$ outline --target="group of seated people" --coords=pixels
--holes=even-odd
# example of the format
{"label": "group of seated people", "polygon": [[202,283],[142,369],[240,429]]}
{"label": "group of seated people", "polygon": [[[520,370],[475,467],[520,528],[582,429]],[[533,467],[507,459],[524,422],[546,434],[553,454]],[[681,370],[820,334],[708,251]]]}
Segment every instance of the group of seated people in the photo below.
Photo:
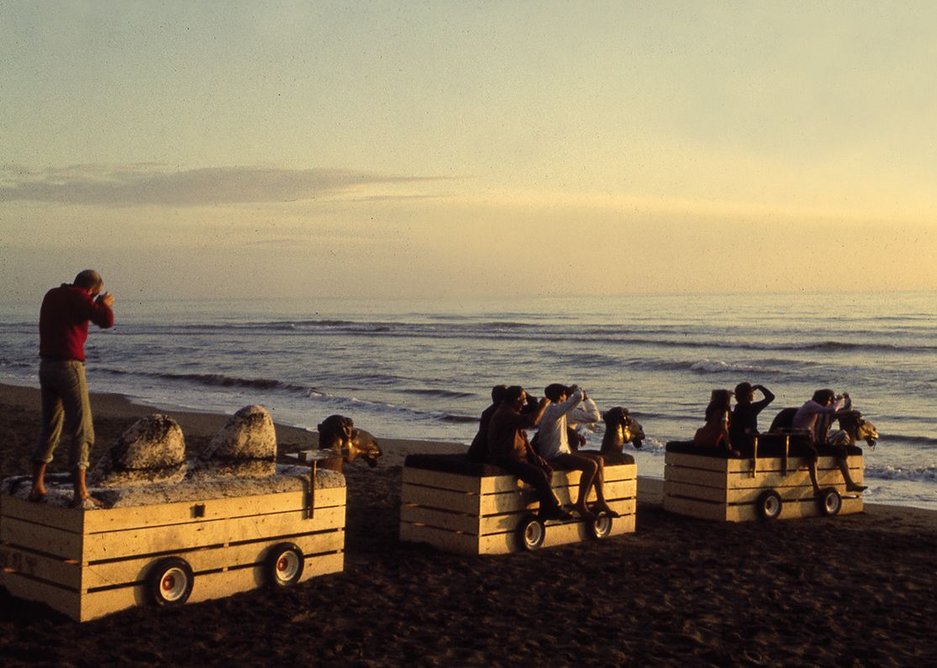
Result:
{"label": "group of seated people", "polygon": [[[705,423],[694,435],[693,446],[703,451],[719,451],[730,457],[753,456],[760,434],[758,428],[758,416],[775,398],[774,394],[764,386],[742,382],[737,385],[734,392],[723,389],[713,390],[705,412]],[[837,395],[832,389],[818,389],[815,394],[794,412],[787,434],[797,436],[796,445],[797,454],[807,457],[811,462],[810,473],[814,490],[819,493],[816,470],[818,447],[827,444],[827,435],[833,421],[851,410],[851,401],[848,393]],[[831,452],[836,458],[845,480],[848,491],[863,491],[867,487],[855,483],[851,478],[846,461],[846,448],[836,448]],[[755,401],[756,390],[761,394],[761,400]],[[732,408],[733,394],[737,404]]]}
{"label": "group of seated people", "polygon": [[[552,489],[550,481],[554,467],[582,471],[577,500],[572,507],[581,519],[594,522],[597,513],[603,512],[612,517],[620,516],[608,504],[604,495],[604,460],[600,454],[578,450],[578,436],[572,425],[596,423],[601,419],[598,409],[582,388],[554,383],[545,388],[544,397],[538,401],[529,397],[523,387],[498,385],[492,388],[492,404],[482,413],[478,432],[470,447],[468,455],[470,459],[495,464],[533,487],[540,502],[539,517],[543,520],[554,519],[569,520],[575,517],[563,508]],[[591,489],[595,490],[597,501],[590,507],[586,501]],[[528,437],[527,430],[538,430],[532,440]]]}

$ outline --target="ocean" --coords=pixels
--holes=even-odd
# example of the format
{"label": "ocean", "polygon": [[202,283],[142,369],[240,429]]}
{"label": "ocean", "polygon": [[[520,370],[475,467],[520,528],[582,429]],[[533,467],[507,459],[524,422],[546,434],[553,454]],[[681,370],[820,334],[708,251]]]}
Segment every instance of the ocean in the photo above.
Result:
{"label": "ocean", "polygon": [[[115,392],[157,407],[229,413],[254,402],[267,406],[277,422],[312,429],[329,414],[343,413],[376,436],[470,443],[493,384],[520,384],[539,397],[550,382],[582,385],[602,410],[621,405],[629,409],[643,425],[649,441],[635,454],[640,474],[662,477],[664,446],[668,440],[689,440],[699,425],[712,388],[732,388],[742,380],[765,385],[778,397],[760,416],[763,431],[779,409],[802,404],[818,387],[850,392],[854,407],[877,426],[882,437],[874,451],[866,447],[866,502],[937,508],[937,293],[859,294],[795,294],[759,295],[647,295],[620,297],[536,298],[507,300],[393,301],[305,300],[149,301],[117,297],[115,329],[92,331],[87,345],[89,382],[93,391]],[[0,383],[37,386],[37,303],[0,304]],[[589,447],[598,447],[602,435],[592,435]]]}

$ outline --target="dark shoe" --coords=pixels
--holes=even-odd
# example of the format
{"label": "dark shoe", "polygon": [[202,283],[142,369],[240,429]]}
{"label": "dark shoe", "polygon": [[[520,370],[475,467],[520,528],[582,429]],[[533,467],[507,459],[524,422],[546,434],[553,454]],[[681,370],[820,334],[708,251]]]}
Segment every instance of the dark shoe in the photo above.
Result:
{"label": "dark shoe", "polygon": [[847,491],[852,492],[862,492],[869,488],[867,486],[854,483],[846,486]]}

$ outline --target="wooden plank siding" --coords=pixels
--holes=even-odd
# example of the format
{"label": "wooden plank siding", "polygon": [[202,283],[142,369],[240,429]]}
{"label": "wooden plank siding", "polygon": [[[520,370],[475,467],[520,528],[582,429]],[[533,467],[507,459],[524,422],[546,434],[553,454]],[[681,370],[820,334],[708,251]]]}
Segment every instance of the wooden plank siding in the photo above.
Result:
{"label": "wooden plank siding", "polygon": [[269,549],[280,542],[294,543],[302,550],[305,564],[301,580],[343,570],[346,487],[316,489],[314,509],[310,512],[308,494],[301,490],[117,508],[85,510],[30,503],[5,494],[0,505],[0,583],[14,595],[43,603],[81,622],[144,602],[147,571],[159,559],[171,556],[185,558],[195,574],[189,602],[225,596],[259,586],[264,582],[263,563]]}
{"label": "wooden plank siding", "polygon": [[[759,519],[755,503],[766,490],[775,490],[781,496],[782,506],[779,520],[816,516],[823,514],[810,481],[807,459],[797,457],[785,458],[777,457],[753,459],[728,459],[683,453],[667,452],[665,456],[665,473],[663,506],[668,511],[697,518],[731,522],[750,521]],[[821,455],[818,460],[817,478],[820,488],[835,488],[843,498],[839,514],[862,513],[863,505],[861,494],[847,492],[845,482],[834,457]],[[862,483],[864,476],[864,464],[862,455],[849,455],[847,462],[853,481]]]}
{"label": "wooden plank siding", "polygon": [[[514,532],[520,520],[529,512],[536,512],[538,505],[533,490],[510,475],[470,475],[404,466],[401,496],[400,540],[429,543],[440,550],[464,554],[501,554],[519,550]],[[634,532],[637,485],[636,464],[619,464],[605,466],[605,496],[610,506],[623,517],[613,519],[611,536]],[[591,539],[588,529],[582,521],[558,524],[548,524],[543,546],[547,547]],[[578,497],[579,471],[554,471],[551,483],[562,504],[568,506]],[[595,496],[592,491],[588,500],[595,501]]]}

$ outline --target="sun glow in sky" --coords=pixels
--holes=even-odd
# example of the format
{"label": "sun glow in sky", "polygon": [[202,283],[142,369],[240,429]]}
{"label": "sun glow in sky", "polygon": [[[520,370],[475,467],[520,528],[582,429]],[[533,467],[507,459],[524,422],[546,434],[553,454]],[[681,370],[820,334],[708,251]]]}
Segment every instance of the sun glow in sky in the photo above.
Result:
{"label": "sun glow in sky", "polygon": [[937,5],[931,2],[361,2],[165,2],[0,0],[0,297],[36,295],[88,265],[99,269],[116,294],[139,296],[439,297],[662,292],[937,289]]}

